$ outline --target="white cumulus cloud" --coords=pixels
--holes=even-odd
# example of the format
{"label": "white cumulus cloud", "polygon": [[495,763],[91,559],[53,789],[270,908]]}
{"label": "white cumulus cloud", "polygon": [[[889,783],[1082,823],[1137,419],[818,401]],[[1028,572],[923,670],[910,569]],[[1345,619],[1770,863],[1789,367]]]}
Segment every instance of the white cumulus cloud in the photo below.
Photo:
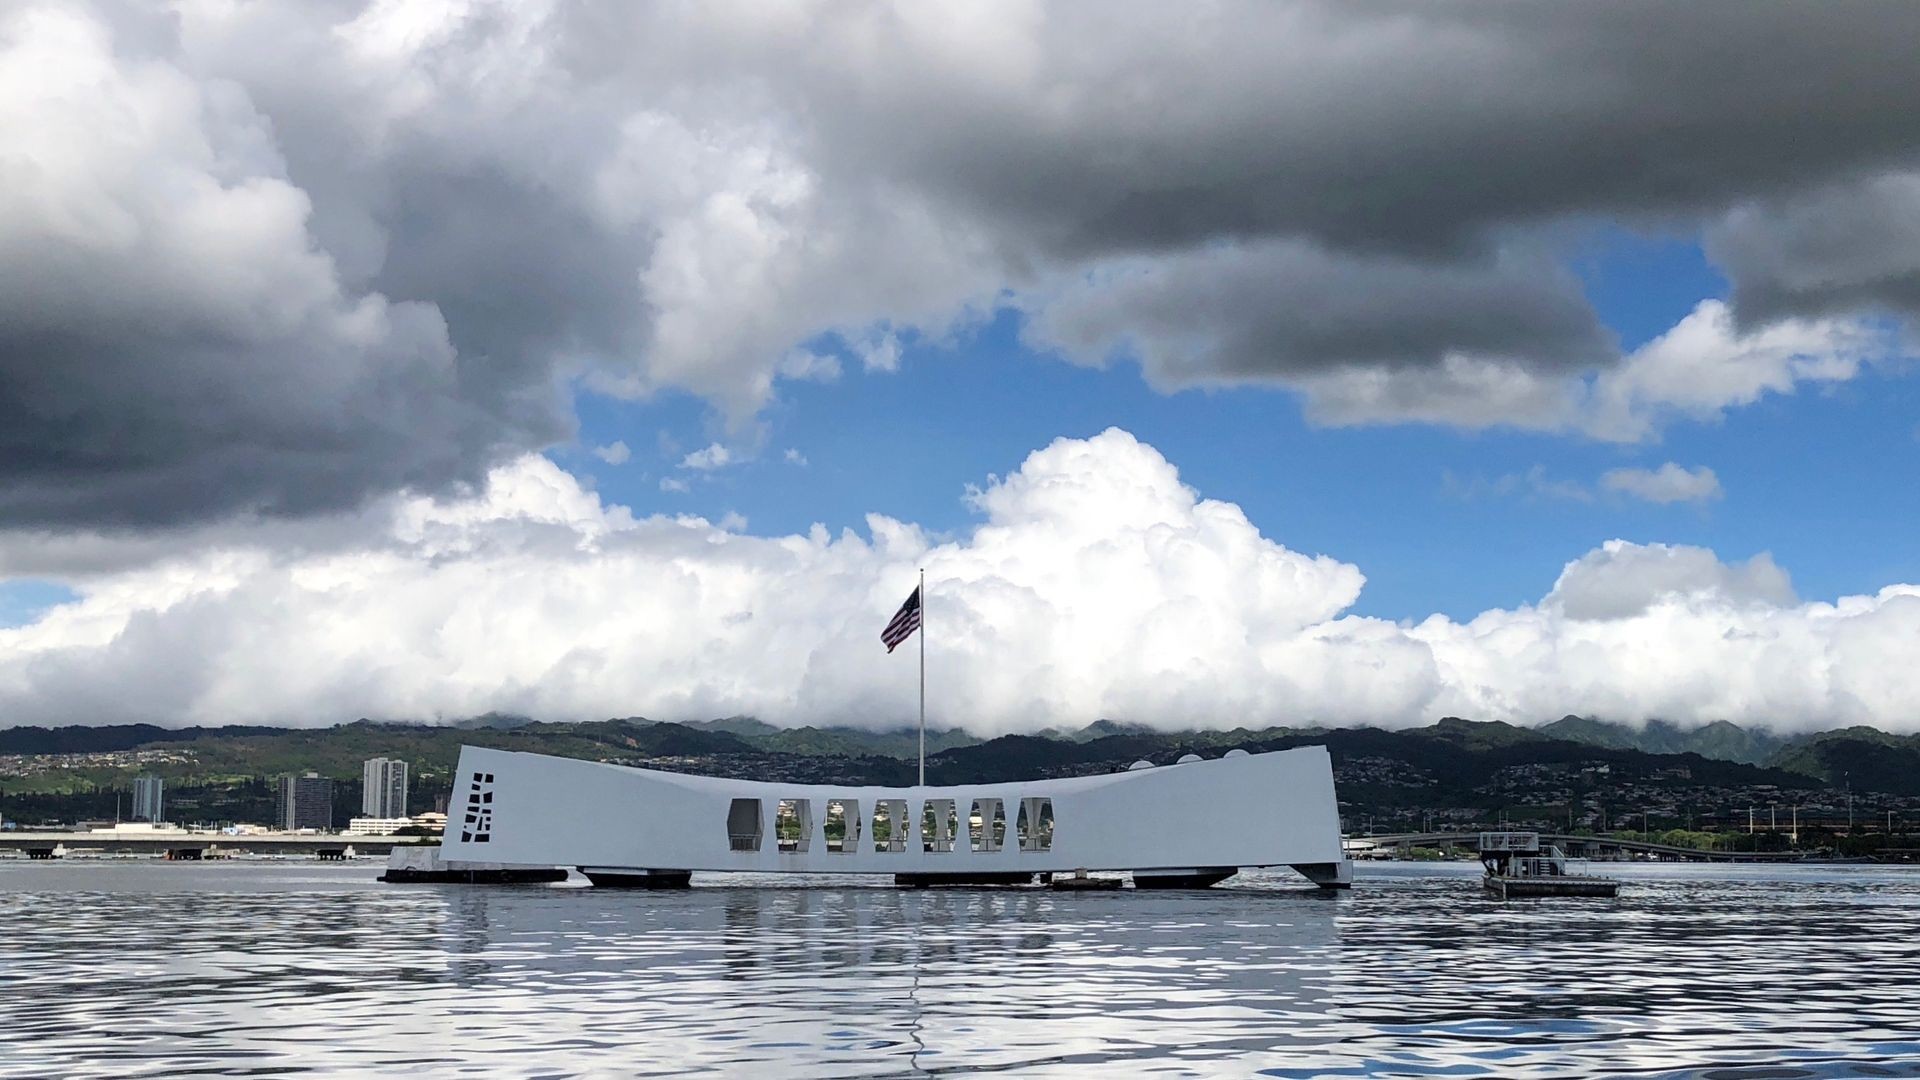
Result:
{"label": "white cumulus cloud", "polygon": [[730,448],[718,443],[713,443],[704,448],[688,453],[680,463],[680,468],[704,471],[710,471],[723,468],[734,462],[735,458]]}
{"label": "white cumulus cloud", "polygon": [[[561,719],[640,714],[671,720],[748,712],[774,723],[902,724],[914,716],[915,665],[884,653],[877,633],[921,567],[926,567],[931,719],[993,734],[1117,716],[1166,727],[1283,723],[1412,724],[1449,714],[1531,723],[1569,713],[1696,722],[1724,719],[1796,729],[1859,722],[1911,730],[1920,674],[1908,660],[1920,641],[1920,587],[1902,584],[1832,602],[1802,601],[1768,556],[1728,564],[1708,549],[1612,541],[1574,560],[1537,605],[1402,623],[1350,614],[1365,579],[1357,566],[1295,551],[1260,533],[1237,506],[1195,493],[1160,453],[1118,429],[1086,439],[1059,439],[969,496],[980,522],[952,540],[877,513],[859,530],[754,537],[740,519],[632,515],[538,455],[495,469],[482,491],[456,499],[407,498],[301,543],[242,532],[67,579],[82,597],[0,637],[0,716],[13,723],[137,721],[328,723],[359,716],[431,719],[502,709]],[[2,566],[33,538],[0,533]]]}
{"label": "white cumulus cloud", "polygon": [[1705,466],[1690,469],[1668,461],[1657,469],[1623,468],[1610,470],[1601,477],[1602,488],[1654,503],[1701,502],[1717,499],[1724,494],[1715,471]]}
{"label": "white cumulus cloud", "polygon": [[1757,329],[1741,329],[1728,305],[1711,299],[1700,303],[1685,319],[1595,378],[1576,423],[1584,432],[1606,440],[1631,441],[1650,439],[1675,417],[1714,421],[1731,408],[1750,404],[1769,394],[1791,394],[1802,386],[1843,382],[1856,378],[1867,364],[1887,361],[1899,355],[1898,343],[1871,320],[1830,317],[1786,319]]}
{"label": "white cumulus cloud", "polygon": [[609,464],[618,465],[627,462],[631,456],[630,448],[622,441],[616,441],[610,444],[598,447],[593,450],[594,455]]}
{"label": "white cumulus cloud", "polygon": [[1544,372],[1508,359],[1447,352],[1433,366],[1403,371],[1354,366],[1300,377],[1291,383],[1304,393],[1310,418],[1328,425],[1378,424],[1414,420],[1473,429],[1500,426],[1580,435],[1620,443],[1655,441],[1674,420],[1717,421],[1729,411],[1774,395],[1791,395],[1803,387],[1848,382],[1873,365],[1896,365],[1902,355],[1899,338],[1871,319],[1838,317],[1786,319],[1757,328],[1742,328],[1725,302],[1706,299],[1659,337],[1591,372]]}
{"label": "white cumulus cloud", "polygon": [[1618,619],[1642,615],[1660,603],[1677,598],[1763,604],[1774,607],[1791,607],[1797,601],[1788,576],[1764,552],[1740,564],[1727,565],[1708,549],[1688,546],[1640,545],[1614,539],[1565,567],[1546,603],[1571,619],[1586,621]]}

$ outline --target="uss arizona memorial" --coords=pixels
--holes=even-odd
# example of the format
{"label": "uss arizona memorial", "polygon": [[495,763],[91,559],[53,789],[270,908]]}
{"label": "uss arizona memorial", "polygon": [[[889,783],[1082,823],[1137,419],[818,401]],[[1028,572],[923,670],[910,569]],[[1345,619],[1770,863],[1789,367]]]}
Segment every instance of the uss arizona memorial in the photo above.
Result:
{"label": "uss arizona memorial", "polygon": [[1323,746],[1199,760],[1197,756],[1160,767],[1141,762],[1124,772],[1086,777],[942,787],[843,787],[779,784],[678,774],[531,754],[464,746],[440,857],[450,864],[578,868],[598,885],[683,886],[692,872],[729,872],[893,874],[901,885],[1009,884],[1078,871],[1130,871],[1136,887],[1193,887],[1213,884],[1244,868],[1290,866],[1318,885],[1337,888],[1351,883],[1351,865],[1343,854],[1330,758]]}
{"label": "uss arizona memorial", "polygon": [[1210,761],[1191,754],[1168,767],[1142,762],[1112,775],[933,788],[925,784],[925,569],[918,584],[879,635],[889,653],[917,633],[920,638],[920,784],[905,788],[790,785],[698,776],[463,746],[439,858],[447,870],[426,870],[427,875],[535,875],[559,866],[575,866],[596,885],[671,887],[687,885],[694,872],[757,872],[783,874],[891,874],[900,885],[1022,884],[1044,875],[1129,871],[1136,887],[1208,887],[1248,867],[1289,866],[1326,888],[1350,885],[1353,871],[1343,852],[1330,758],[1323,746],[1252,755],[1240,750]]}

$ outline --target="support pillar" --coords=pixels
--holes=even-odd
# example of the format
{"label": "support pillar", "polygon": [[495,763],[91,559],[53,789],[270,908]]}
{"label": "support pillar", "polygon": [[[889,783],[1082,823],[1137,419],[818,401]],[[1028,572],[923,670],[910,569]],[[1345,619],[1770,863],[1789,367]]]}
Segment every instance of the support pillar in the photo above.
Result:
{"label": "support pillar", "polygon": [[1351,860],[1343,859],[1337,862],[1302,864],[1293,864],[1292,868],[1320,887],[1333,889],[1351,887],[1353,880],[1353,868]]}

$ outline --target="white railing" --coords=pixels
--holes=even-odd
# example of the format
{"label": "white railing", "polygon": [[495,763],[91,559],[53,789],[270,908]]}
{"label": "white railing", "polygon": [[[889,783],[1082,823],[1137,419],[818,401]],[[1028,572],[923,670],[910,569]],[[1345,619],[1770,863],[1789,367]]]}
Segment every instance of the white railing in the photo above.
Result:
{"label": "white railing", "polygon": [[1576,860],[1567,858],[1559,847],[1553,846],[1548,849],[1548,853],[1540,856],[1513,858],[1510,863],[1512,875],[1526,877],[1581,877],[1590,876],[1588,860],[1582,859]]}

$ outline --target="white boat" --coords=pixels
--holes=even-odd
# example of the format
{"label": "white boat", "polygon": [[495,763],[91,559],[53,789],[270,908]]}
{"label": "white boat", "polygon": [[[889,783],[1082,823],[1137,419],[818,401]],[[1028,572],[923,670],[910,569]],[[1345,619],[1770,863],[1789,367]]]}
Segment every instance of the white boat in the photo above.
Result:
{"label": "white boat", "polygon": [[1130,871],[1136,887],[1208,885],[1245,868],[1289,866],[1322,887],[1351,884],[1352,866],[1343,852],[1330,758],[1322,746],[1200,760],[1155,767],[1144,762],[1114,774],[1010,783],[894,787],[786,784],[697,776],[468,746],[462,748],[441,858],[502,866],[576,867],[598,885],[679,886],[694,872],[893,874],[902,885],[1014,884],[1053,874]]}

